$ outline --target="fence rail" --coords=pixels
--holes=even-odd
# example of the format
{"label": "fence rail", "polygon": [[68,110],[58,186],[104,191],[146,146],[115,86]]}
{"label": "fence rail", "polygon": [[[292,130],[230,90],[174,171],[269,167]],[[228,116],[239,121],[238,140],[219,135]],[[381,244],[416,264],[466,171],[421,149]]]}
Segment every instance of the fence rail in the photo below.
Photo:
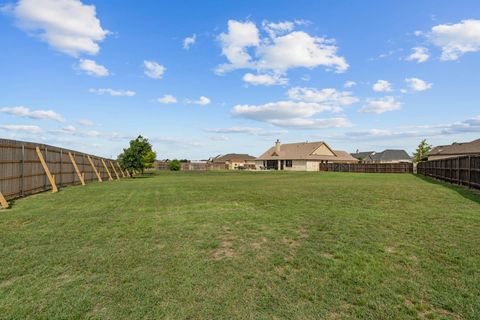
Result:
{"label": "fence rail", "polygon": [[480,155],[473,155],[471,156],[465,156],[442,159],[420,162],[417,166],[417,173],[422,175],[431,177],[451,183],[480,189]]}
{"label": "fence rail", "polygon": [[[114,169],[121,173],[117,162],[113,160],[99,157],[75,151],[47,145],[13,140],[0,139],[0,193],[8,200],[33,194],[53,189],[50,179],[51,177],[58,188],[70,185],[82,184],[82,180],[85,182],[94,181],[98,181],[98,175],[102,181],[110,180],[110,174],[115,179]],[[43,167],[41,157],[43,159],[49,172]]]}
{"label": "fence rail", "polygon": [[391,163],[365,164],[357,163],[359,164],[330,163],[325,164],[320,164],[320,171],[346,172],[365,173],[413,173],[413,163]]}

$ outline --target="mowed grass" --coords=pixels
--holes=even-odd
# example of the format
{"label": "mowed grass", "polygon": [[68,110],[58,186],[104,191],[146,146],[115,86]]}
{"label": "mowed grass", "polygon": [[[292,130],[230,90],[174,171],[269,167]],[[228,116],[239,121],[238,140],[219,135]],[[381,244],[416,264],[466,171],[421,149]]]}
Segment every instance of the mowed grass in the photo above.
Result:
{"label": "mowed grass", "polygon": [[480,196],[474,192],[419,178],[412,175],[321,173],[250,172],[166,173],[152,176],[104,183],[92,183],[84,187],[69,187],[56,194],[45,193],[16,201],[12,209],[0,211],[0,317],[4,319],[73,319],[77,318],[120,319],[416,319],[480,319]]}

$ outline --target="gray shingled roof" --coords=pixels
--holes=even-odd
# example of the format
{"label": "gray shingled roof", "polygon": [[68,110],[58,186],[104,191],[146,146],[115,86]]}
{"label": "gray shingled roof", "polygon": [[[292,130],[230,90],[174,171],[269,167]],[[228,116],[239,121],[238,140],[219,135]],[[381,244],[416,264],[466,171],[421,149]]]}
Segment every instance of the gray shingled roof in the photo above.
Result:
{"label": "gray shingled roof", "polygon": [[371,154],[375,152],[376,151],[366,151],[368,152],[363,152],[351,153],[351,156],[357,159],[364,159],[370,155]]}
{"label": "gray shingled roof", "polygon": [[464,143],[454,143],[451,145],[438,146],[432,149],[429,154],[430,156],[437,155],[435,156],[448,155],[452,155],[475,154],[480,154],[480,139],[478,139],[473,141]]}
{"label": "gray shingled roof", "polygon": [[385,149],[387,150],[385,150],[381,152],[375,152],[369,155],[367,159],[364,160],[379,161],[396,161],[407,160],[411,160],[411,158],[405,150],[404,150]]}

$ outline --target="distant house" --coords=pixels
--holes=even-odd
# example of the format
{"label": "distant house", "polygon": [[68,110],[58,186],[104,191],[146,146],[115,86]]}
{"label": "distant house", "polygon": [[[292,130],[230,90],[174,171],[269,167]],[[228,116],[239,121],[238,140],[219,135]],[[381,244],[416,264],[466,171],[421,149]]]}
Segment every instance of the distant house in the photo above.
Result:
{"label": "distant house", "polygon": [[473,141],[464,143],[454,143],[450,145],[446,145],[438,146],[432,149],[429,154],[428,160],[433,160],[469,155],[480,155],[480,139],[478,139]]}
{"label": "distant house", "polygon": [[376,152],[374,151],[359,152],[358,149],[355,153],[351,153],[351,156],[355,158],[360,162],[362,162],[370,155]]}
{"label": "distant house", "polygon": [[412,162],[412,159],[406,151],[404,150],[387,149],[381,152],[374,152],[368,155],[363,161],[365,163],[395,163]]}
{"label": "distant house", "polygon": [[256,159],[256,165],[257,169],[287,170],[294,171],[319,171],[321,163],[356,163],[359,161],[345,151],[333,150],[324,141],[316,142],[309,142],[282,144],[277,140],[274,146],[270,148],[264,153]]}
{"label": "distant house", "polygon": [[255,169],[255,157],[247,154],[242,154],[230,153],[228,154],[222,155],[212,158],[211,161],[213,164],[218,165],[224,164],[226,169],[230,170],[241,169]]}

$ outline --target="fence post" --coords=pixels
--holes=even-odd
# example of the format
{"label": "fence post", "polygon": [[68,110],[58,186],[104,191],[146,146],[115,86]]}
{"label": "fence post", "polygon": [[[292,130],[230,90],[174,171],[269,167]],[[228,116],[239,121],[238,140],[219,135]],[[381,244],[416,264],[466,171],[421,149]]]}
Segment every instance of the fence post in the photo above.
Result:
{"label": "fence post", "polygon": [[22,145],[22,149],[21,154],[22,152],[21,165],[20,171],[21,175],[21,195],[23,198],[24,194],[24,184],[25,186],[24,175],[25,175],[24,173],[25,155],[25,147],[23,143]]}
{"label": "fence post", "polygon": [[60,149],[60,168],[59,177],[60,175],[59,180],[59,186],[61,187],[63,184],[63,149]]}
{"label": "fence post", "polygon": [[471,156],[468,156],[468,187],[471,188]]}
{"label": "fence post", "polygon": [[[44,159],[48,167],[48,150],[46,146],[45,149],[45,159]],[[47,177],[45,174],[44,183],[44,190],[47,190]]]}

